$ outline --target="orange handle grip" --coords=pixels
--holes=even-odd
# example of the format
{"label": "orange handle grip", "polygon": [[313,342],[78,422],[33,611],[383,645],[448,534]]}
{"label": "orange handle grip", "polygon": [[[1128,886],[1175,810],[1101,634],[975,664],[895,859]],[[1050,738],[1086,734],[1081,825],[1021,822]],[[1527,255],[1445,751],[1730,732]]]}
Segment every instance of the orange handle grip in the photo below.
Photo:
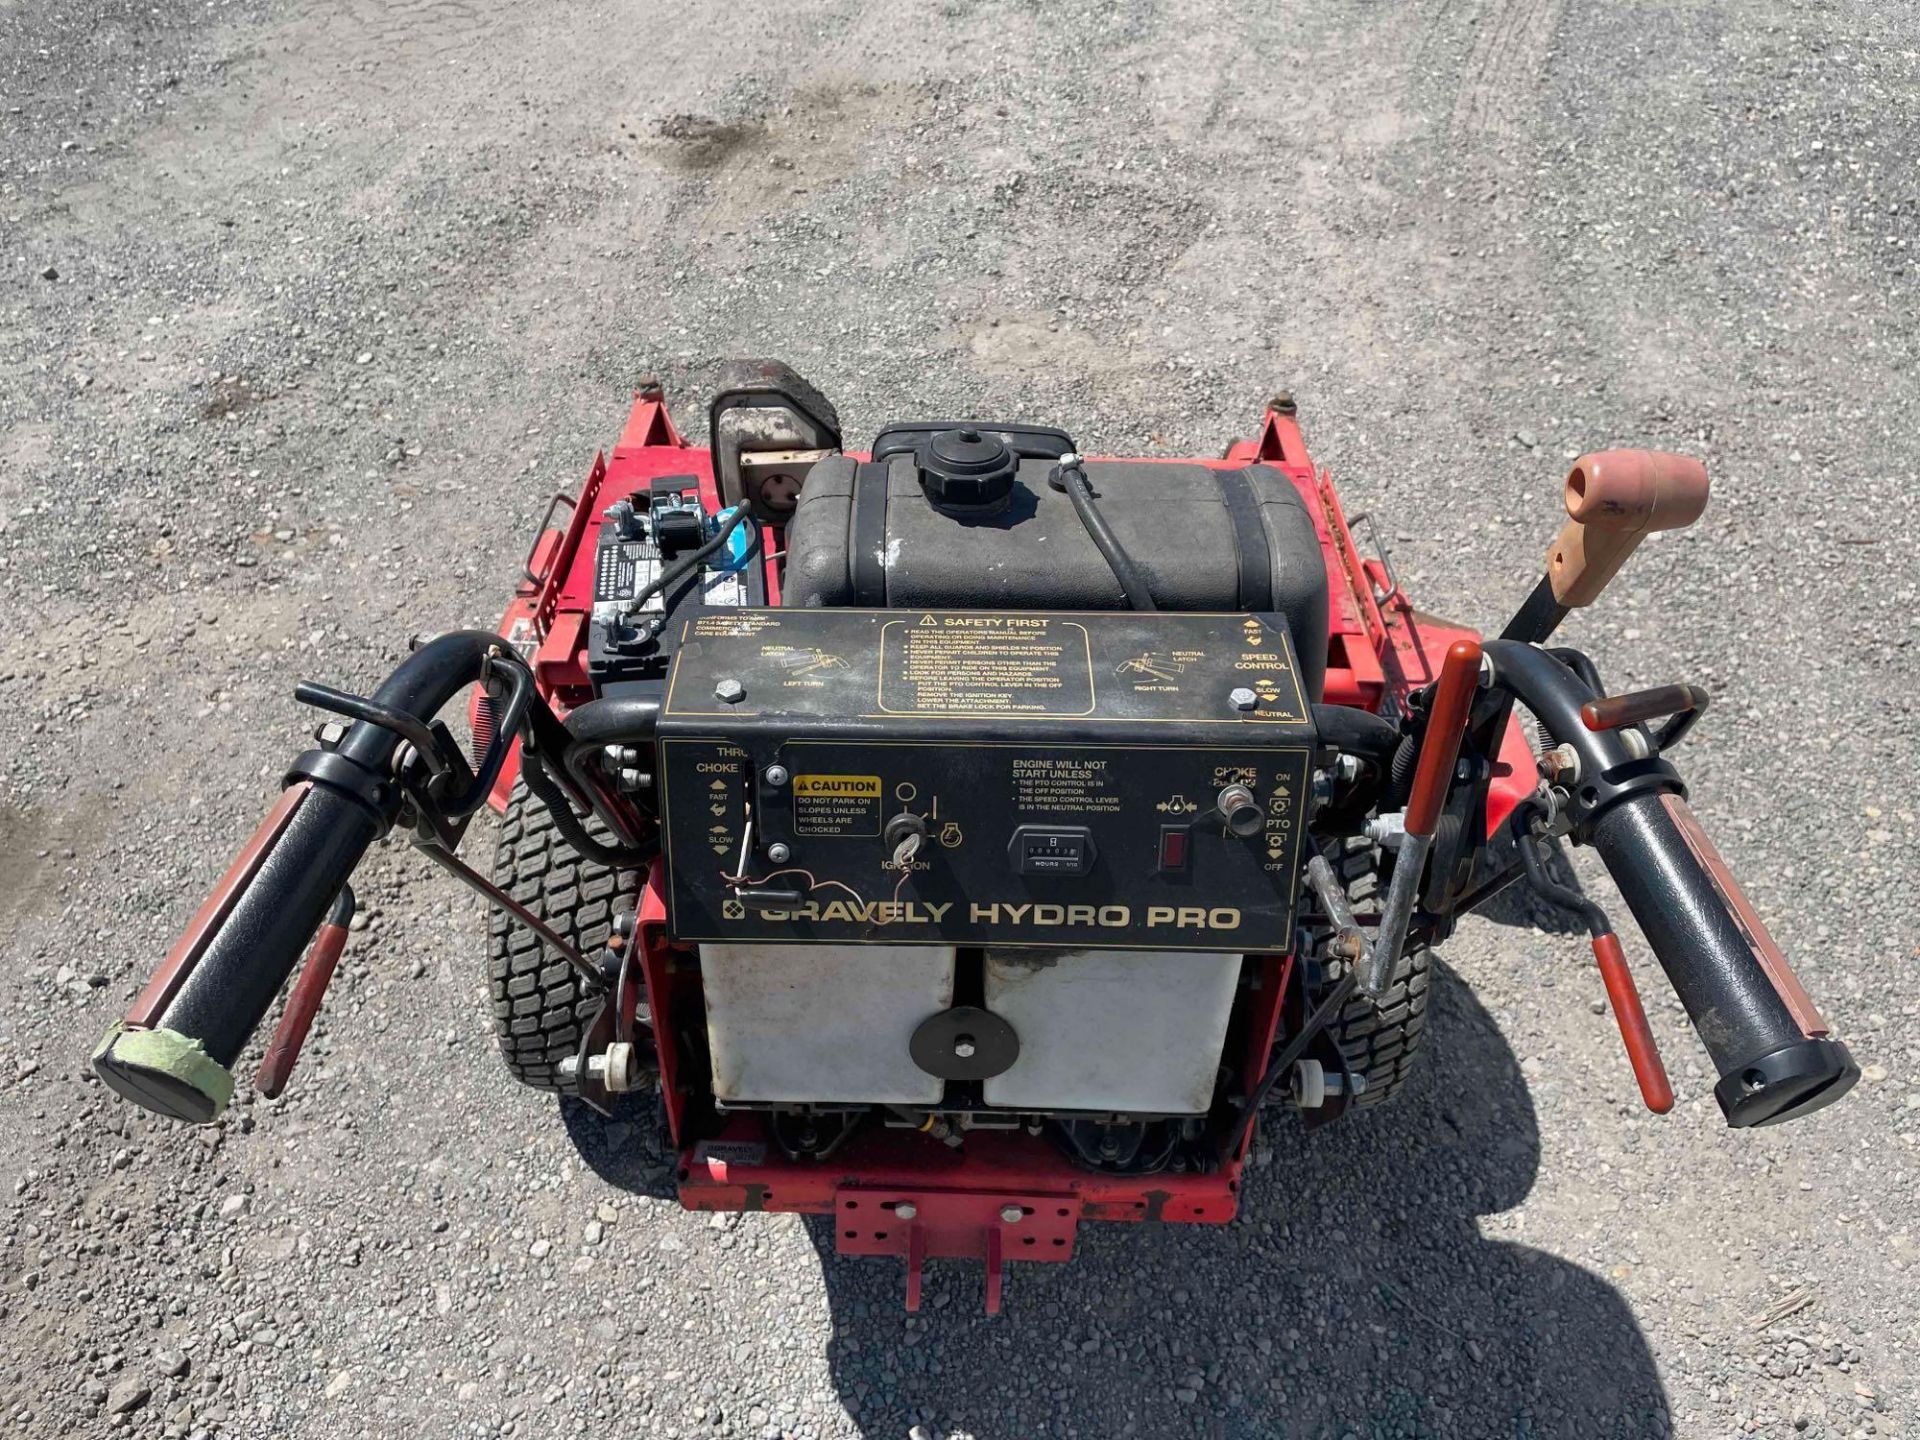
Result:
{"label": "orange handle grip", "polygon": [[1547,577],[1557,603],[1570,610],[1592,604],[1648,532],[1688,526],[1698,519],[1708,500],[1709,484],[1704,465],[1691,457],[1645,450],[1614,450],[1584,455],[1575,462],[1565,482],[1564,500],[1569,519],[1548,552]]}
{"label": "orange handle grip", "polygon": [[256,1089],[267,1098],[277,1098],[284,1090],[346,944],[349,932],[345,924],[327,923],[320,928],[256,1074]]}
{"label": "orange handle grip", "polygon": [[1665,1114],[1672,1109],[1675,1097],[1618,938],[1610,933],[1593,938],[1592,947],[1644,1103],[1654,1114]]}
{"label": "orange handle grip", "polygon": [[1444,660],[1428,724],[1420,748],[1416,771],[1405,813],[1405,830],[1410,835],[1430,835],[1434,829],[1451,782],[1472,699],[1478,685],[1482,653],[1479,641],[1464,638],[1453,643]]}

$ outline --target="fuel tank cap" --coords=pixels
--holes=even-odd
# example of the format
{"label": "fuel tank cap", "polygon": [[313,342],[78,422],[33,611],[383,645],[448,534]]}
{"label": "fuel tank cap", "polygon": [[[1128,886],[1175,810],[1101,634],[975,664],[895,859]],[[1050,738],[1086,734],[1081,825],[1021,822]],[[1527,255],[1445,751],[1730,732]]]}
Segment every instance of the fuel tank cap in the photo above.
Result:
{"label": "fuel tank cap", "polygon": [[943,510],[978,511],[1002,507],[1011,494],[1019,457],[999,435],[971,426],[936,432],[919,450],[918,459],[922,484],[930,502]]}

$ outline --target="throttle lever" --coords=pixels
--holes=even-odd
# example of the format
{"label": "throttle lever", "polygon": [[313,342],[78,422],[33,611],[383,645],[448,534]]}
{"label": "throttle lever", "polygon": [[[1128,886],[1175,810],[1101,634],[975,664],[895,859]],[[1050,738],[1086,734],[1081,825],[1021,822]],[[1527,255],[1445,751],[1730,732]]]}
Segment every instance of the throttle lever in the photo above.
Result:
{"label": "throttle lever", "polygon": [[1592,605],[1647,534],[1689,526],[1704,512],[1710,486],[1704,466],[1692,457],[1645,450],[1612,450],[1581,455],[1564,481],[1563,498],[1568,520],[1547,552],[1545,574],[1502,633],[1502,639],[1538,644],[1548,638],[1571,610]]}

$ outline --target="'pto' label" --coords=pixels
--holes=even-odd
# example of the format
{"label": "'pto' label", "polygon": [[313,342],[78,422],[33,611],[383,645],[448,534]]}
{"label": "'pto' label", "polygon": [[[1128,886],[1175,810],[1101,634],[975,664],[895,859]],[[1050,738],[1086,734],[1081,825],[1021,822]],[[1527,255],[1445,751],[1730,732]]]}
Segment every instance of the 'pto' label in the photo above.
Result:
{"label": "'pto' label", "polygon": [[796,834],[820,836],[872,836],[881,833],[883,788],[879,775],[807,774],[795,776],[792,784]]}

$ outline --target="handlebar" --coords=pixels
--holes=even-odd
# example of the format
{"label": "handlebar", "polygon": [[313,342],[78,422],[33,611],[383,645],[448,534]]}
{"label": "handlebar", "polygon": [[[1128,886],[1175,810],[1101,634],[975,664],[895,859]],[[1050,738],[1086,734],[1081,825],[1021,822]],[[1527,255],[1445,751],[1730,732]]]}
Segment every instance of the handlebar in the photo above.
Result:
{"label": "handlebar", "polygon": [[[221,1113],[233,1092],[232,1068],[370,847],[398,818],[404,797],[392,767],[403,736],[387,725],[364,719],[350,727],[335,749],[308,751],[292,767],[286,788],[130,1010],[92,1054],[94,1067],[105,1083],[129,1099],[168,1117],[204,1123]],[[436,637],[410,655],[375,693],[372,708],[398,711],[422,725],[469,685],[481,679],[490,658],[513,660],[493,633],[462,631]]]}
{"label": "handlebar", "polygon": [[1647,745],[1633,746],[1621,730],[1590,730],[1581,717],[1582,707],[1598,698],[1593,687],[1555,656],[1516,641],[1496,640],[1484,646],[1499,684],[1533,711],[1557,743],[1572,750],[1577,766],[1568,797],[1574,839],[1596,847],[1719,1072],[1715,1095],[1731,1127],[1771,1124],[1810,1113],[1842,1097],[1860,1077],[1846,1046],[1836,1040],[1685,802],[1685,787],[1677,770]]}
{"label": "handlebar", "polygon": [[1828,1027],[1682,797],[1672,791],[1638,796],[1613,806],[1594,820],[1592,840],[1678,995],[1721,1077],[1714,1093],[1730,1125],[1740,1127],[1780,1122],[1826,1106],[1850,1089],[1860,1075],[1844,1045],[1830,1038]]}

